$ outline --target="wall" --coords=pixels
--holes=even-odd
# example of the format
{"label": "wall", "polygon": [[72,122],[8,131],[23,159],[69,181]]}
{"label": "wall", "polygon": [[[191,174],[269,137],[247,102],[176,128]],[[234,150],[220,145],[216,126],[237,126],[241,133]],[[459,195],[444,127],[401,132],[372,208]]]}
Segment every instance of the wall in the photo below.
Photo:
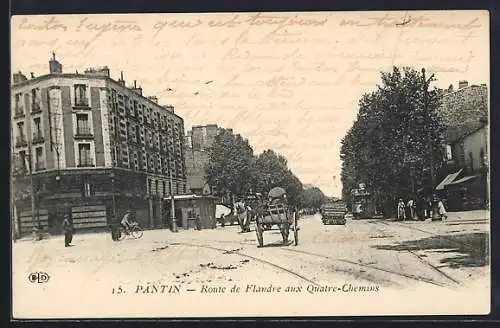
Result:
{"label": "wall", "polygon": [[[466,168],[469,172],[473,172],[478,171],[481,167],[482,160],[481,155],[481,148],[484,152],[484,156],[488,154],[488,128],[489,127],[485,126],[462,139],[452,145],[453,160],[456,161],[458,167]],[[470,158],[469,153],[472,153],[472,167]],[[463,150],[463,157],[461,154]]]}

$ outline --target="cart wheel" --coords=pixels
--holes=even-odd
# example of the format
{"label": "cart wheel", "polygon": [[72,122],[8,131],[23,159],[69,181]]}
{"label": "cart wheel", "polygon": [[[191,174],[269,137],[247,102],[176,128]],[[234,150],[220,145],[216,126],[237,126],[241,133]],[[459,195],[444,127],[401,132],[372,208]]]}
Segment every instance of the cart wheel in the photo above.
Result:
{"label": "cart wheel", "polygon": [[298,228],[298,224],[297,219],[295,211],[293,215],[294,219],[293,227],[294,229],[294,245],[297,246],[298,244]]}
{"label": "cart wheel", "polygon": [[123,228],[119,228],[119,230],[117,232],[118,236],[117,234],[117,239],[118,241],[122,241],[126,237],[126,233]]}
{"label": "cart wheel", "polygon": [[263,229],[261,225],[260,224],[256,224],[256,229],[255,229],[257,237],[258,243],[258,247],[263,247]]}

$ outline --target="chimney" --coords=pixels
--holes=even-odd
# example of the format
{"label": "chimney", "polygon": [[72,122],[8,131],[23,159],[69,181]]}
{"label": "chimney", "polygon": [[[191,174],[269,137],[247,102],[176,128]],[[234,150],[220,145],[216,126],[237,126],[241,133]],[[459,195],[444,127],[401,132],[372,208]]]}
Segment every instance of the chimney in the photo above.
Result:
{"label": "chimney", "polygon": [[458,89],[460,89],[464,88],[468,86],[468,81],[466,80],[463,80],[459,81]]}
{"label": "chimney", "polygon": [[125,82],[123,76],[123,71],[121,71],[120,74],[120,79],[118,80],[119,84],[122,84],[120,85],[125,86]]}
{"label": "chimney", "polygon": [[26,77],[20,70],[18,73],[14,73],[13,76],[13,84],[16,84],[21,83],[28,80],[27,79]]}
{"label": "chimney", "polygon": [[170,105],[162,105],[163,108],[172,113],[174,113],[174,106]]}
{"label": "chimney", "polygon": [[148,96],[147,98],[152,101],[158,104],[158,98],[155,96]]}
{"label": "chimney", "polygon": [[49,62],[49,66],[50,74],[61,74],[62,72],[62,65],[56,59],[55,54],[56,53],[52,52],[52,58]]}
{"label": "chimney", "polygon": [[31,78],[34,79],[35,77],[35,76],[34,72],[30,72]]}
{"label": "chimney", "polygon": [[105,77],[109,77],[110,76],[110,72],[108,67],[106,66],[102,66],[104,67],[91,67],[85,70],[84,73],[86,75],[101,76]]}

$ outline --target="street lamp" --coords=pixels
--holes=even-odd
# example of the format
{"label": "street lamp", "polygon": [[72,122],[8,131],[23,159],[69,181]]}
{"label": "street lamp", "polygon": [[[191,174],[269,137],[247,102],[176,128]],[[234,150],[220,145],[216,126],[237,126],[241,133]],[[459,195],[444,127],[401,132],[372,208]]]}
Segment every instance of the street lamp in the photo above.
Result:
{"label": "street lamp", "polygon": [[115,175],[113,171],[110,174],[112,186],[112,199],[113,221],[116,220],[116,211],[115,194]]}
{"label": "street lamp", "polygon": [[[431,188],[432,192],[434,192],[435,184],[434,165],[433,150],[434,149],[432,143],[431,134],[431,130],[429,129],[427,136],[428,147],[430,151],[430,168]],[[434,80],[434,74],[431,75],[429,79],[426,80],[425,75],[425,68],[422,68],[422,78],[424,83],[423,88],[424,86],[424,105],[425,113],[429,122],[430,118],[428,106],[428,87],[430,83]]]}

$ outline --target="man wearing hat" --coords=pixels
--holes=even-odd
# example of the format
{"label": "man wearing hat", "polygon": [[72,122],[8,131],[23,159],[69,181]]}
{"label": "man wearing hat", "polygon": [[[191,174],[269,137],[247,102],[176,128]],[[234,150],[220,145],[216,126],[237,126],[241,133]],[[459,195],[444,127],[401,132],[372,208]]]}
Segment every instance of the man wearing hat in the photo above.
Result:
{"label": "man wearing hat", "polygon": [[63,225],[63,229],[65,236],[65,247],[69,247],[72,241],[72,239],[73,233],[71,224],[69,218],[69,214],[65,214],[64,216]]}

